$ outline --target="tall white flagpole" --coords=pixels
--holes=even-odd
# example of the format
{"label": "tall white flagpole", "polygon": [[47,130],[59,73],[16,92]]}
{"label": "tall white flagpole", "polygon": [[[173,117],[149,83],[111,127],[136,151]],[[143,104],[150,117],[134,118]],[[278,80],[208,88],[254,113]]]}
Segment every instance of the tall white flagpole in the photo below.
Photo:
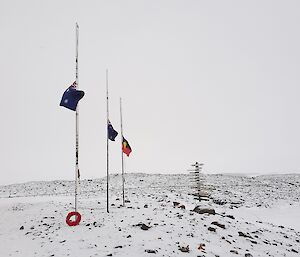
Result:
{"label": "tall white flagpole", "polygon": [[107,108],[107,124],[106,128],[107,132],[107,213],[109,213],[109,144],[108,131],[109,113],[109,103],[108,86],[108,69],[106,69],[106,90]]}
{"label": "tall white flagpole", "polygon": [[[78,161],[79,157],[79,112],[78,107],[77,105],[76,112],[76,156],[75,175],[75,210],[77,213],[77,193],[78,185],[79,167],[79,163],[78,165],[79,159]],[[78,45],[79,31],[79,27],[77,22],[76,25],[76,88],[78,88],[79,79],[78,76]]]}
{"label": "tall white flagpole", "polygon": [[120,97],[120,116],[121,132],[121,152],[122,168],[122,192],[123,202],[123,206],[125,206],[125,186],[124,169],[124,164],[123,147],[123,132],[122,115],[122,100]]}

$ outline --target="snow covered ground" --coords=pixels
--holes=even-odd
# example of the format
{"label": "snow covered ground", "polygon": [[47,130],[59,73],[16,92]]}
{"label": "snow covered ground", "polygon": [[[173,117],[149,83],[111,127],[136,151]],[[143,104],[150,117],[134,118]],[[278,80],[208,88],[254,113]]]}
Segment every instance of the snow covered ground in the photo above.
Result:
{"label": "snow covered ground", "polygon": [[[210,196],[207,201],[194,200],[191,178],[188,174],[176,175],[152,175],[139,173],[126,175],[126,206],[122,207],[121,175],[112,175],[110,181],[110,213],[106,213],[106,179],[90,180],[81,180],[78,206],[82,217],[80,226],[70,227],[65,222],[66,214],[74,209],[74,182],[68,181],[38,182],[0,186],[0,257],[19,256],[25,257],[60,256],[84,257],[89,256],[130,256],[134,257],[151,256],[254,256],[300,256],[300,175],[237,176],[231,175],[206,175],[205,180]],[[197,206],[214,209],[217,214],[202,214],[192,211]],[[185,208],[174,207],[173,201],[181,203]]]}

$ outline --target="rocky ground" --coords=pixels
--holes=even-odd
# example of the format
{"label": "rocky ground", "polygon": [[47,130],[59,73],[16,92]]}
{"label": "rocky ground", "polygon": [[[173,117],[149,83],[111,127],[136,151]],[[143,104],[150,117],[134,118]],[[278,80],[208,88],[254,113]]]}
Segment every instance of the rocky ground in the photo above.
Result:
{"label": "rocky ground", "polygon": [[[1,243],[0,256],[122,256],[249,256],[300,256],[300,236],[299,221],[285,225],[293,210],[300,210],[300,175],[241,176],[233,175],[205,175],[202,188],[209,196],[202,201],[195,199],[193,185],[190,175],[151,175],[138,173],[126,175],[126,205],[122,206],[121,176],[112,174],[110,181],[110,212],[106,213],[106,179],[80,181],[78,209],[82,216],[79,226],[70,227],[65,223],[66,214],[74,209],[74,182],[66,181],[34,182],[4,186],[0,186],[0,239]],[[281,211],[286,215],[275,221],[265,215],[269,210],[271,214]],[[256,216],[250,215],[255,211]]]}

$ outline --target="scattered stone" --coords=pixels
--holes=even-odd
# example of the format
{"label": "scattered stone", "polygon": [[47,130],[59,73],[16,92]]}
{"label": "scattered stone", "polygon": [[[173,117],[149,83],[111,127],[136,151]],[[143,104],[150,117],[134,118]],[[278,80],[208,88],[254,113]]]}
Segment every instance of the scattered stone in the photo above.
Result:
{"label": "scattered stone", "polygon": [[121,246],[117,246],[114,248],[118,249],[116,248],[123,248],[123,246],[119,245]]}
{"label": "scattered stone", "polygon": [[143,230],[149,230],[147,229],[152,228],[150,227],[145,224],[140,222],[141,223],[139,223],[133,226],[135,226],[139,227]]}
{"label": "scattered stone", "polygon": [[183,214],[177,214],[177,216],[180,220],[181,218],[182,220]]}
{"label": "scattered stone", "polygon": [[201,208],[200,206],[196,206],[192,211],[193,211],[199,214],[206,214],[204,213],[215,215],[215,210],[212,208]]}
{"label": "scattered stone", "polygon": [[148,205],[146,204],[145,203],[144,208],[148,208]]}
{"label": "scattered stone", "polygon": [[253,257],[253,255],[249,253],[245,253],[245,257]]}
{"label": "scattered stone", "polygon": [[225,205],[227,202],[224,200],[215,199],[212,201],[216,204],[221,205]]}
{"label": "scattered stone", "polygon": [[107,256],[114,256],[112,254],[108,254]]}
{"label": "scattered stone", "polygon": [[238,254],[238,251],[234,250],[230,250],[231,253]]}
{"label": "scattered stone", "polygon": [[198,246],[198,250],[203,251],[205,250],[205,245],[206,244],[202,243]]}
{"label": "scattered stone", "polygon": [[291,249],[292,252],[298,253],[299,252],[294,249]]}
{"label": "scattered stone", "polygon": [[147,249],[144,251],[148,253],[152,253],[156,254],[157,252],[157,250]]}
{"label": "scattered stone", "polygon": [[63,240],[58,243],[63,243],[67,241],[65,240]]}
{"label": "scattered stone", "polygon": [[178,202],[173,202],[173,206],[176,207],[180,205],[180,203]]}
{"label": "scattered stone", "polygon": [[183,246],[179,246],[179,250],[182,252],[189,252],[189,245],[185,246],[187,247]]}
{"label": "scattered stone", "polygon": [[225,217],[232,218],[230,219],[235,219],[233,215],[226,215]]}
{"label": "scattered stone", "polygon": [[20,230],[24,230],[24,226],[22,226],[18,229]]}
{"label": "scattered stone", "polygon": [[225,229],[225,225],[218,223],[220,222],[215,221],[210,224],[215,225],[221,228]]}
{"label": "scattered stone", "polygon": [[128,235],[127,238],[131,238],[131,235]]}
{"label": "scattered stone", "polygon": [[216,232],[216,229],[212,227],[208,227],[208,229],[209,231]]}
{"label": "scattered stone", "polygon": [[252,238],[251,236],[244,233],[240,231],[238,232],[239,236],[249,238],[253,239]]}

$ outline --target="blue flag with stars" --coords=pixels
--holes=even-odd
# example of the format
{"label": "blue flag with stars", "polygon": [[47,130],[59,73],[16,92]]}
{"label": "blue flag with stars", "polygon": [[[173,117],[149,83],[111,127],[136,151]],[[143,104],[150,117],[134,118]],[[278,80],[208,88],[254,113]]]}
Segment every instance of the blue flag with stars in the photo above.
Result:
{"label": "blue flag with stars", "polygon": [[84,95],[84,91],[78,90],[76,88],[76,80],[64,93],[61,100],[60,105],[61,106],[65,107],[73,111],[76,111],[77,105],[80,99],[82,99]]}
{"label": "blue flag with stars", "polygon": [[117,138],[118,133],[117,130],[116,132],[108,119],[108,137],[111,141],[115,141],[116,136]]}

